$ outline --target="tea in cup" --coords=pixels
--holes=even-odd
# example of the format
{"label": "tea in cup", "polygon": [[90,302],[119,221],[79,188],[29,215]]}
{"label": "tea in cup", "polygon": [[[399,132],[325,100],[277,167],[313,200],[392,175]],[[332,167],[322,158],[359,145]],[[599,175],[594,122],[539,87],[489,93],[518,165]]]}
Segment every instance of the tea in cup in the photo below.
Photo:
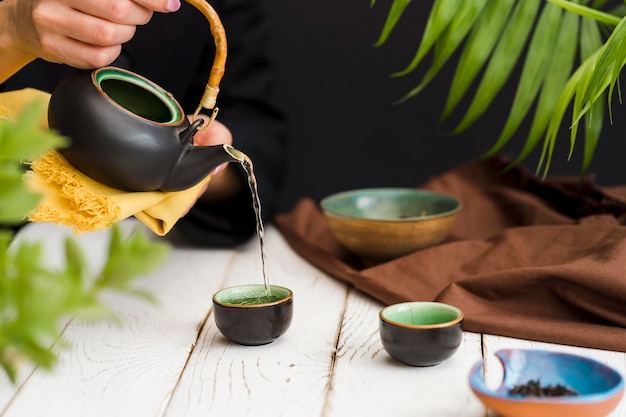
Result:
{"label": "tea in cup", "polygon": [[431,366],[439,364],[452,356],[461,344],[463,333],[462,329],[463,313],[460,309],[447,304],[435,302],[404,302],[383,307],[379,314],[379,332],[383,346],[390,356],[405,364],[413,366]]}
{"label": "tea in cup", "polygon": [[213,306],[215,322],[221,333],[227,338],[236,343],[243,345],[261,345],[271,343],[287,331],[291,323],[293,315],[293,295],[292,291],[284,287],[272,285],[266,288],[265,285],[243,285],[223,289],[213,295]]}

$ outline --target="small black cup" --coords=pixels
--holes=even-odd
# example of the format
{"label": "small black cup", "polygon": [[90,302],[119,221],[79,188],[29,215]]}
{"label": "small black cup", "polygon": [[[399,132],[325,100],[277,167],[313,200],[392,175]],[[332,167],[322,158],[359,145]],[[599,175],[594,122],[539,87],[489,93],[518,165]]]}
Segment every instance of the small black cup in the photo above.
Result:
{"label": "small black cup", "polygon": [[293,292],[286,288],[273,285],[269,286],[269,294],[264,285],[243,285],[219,290],[213,297],[214,316],[217,327],[224,336],[234,342],[243,345],[261,345],[271,343],[287,331],[291,323],[293,315]]}
{"label": "small black cup", "polygon": [[457,350],[461,343],[463,334],[462,326],[463,314],[460,309],[446,304],[434,302],[407,302],[388,306],[381,309],[379,316],[379,331],[383,346],[390,356],[405,364],[413,366],[432,366],[440,363],[451,357]]}

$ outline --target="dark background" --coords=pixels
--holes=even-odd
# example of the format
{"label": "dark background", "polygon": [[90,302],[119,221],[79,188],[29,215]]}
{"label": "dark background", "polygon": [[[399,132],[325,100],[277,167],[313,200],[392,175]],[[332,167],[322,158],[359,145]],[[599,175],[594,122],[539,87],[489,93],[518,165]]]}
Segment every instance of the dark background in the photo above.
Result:
{"label": "dark background", "polygon": [[[400,105],[392,104],[417,85],[427,67],[428,60],[414,72],[404,77],[392,78],[390,74],[405,68],[415,54],[428,12],[429,2],[412,2],[388,41],[380,47],[373,47],[383,26],[391,0],[379,0],[371,10],[368,0],[272,0],[267,2],[273,29],[271,50],[278,72],[276,102],[290,120],[289,168],[286,187],[281,206],[283,211],[289,210],[300,197],[311,197],[317,200],[330,193],[353,188],[385,186],[418,186],[429,178],[461,164],[480,157],[495,141],[507,117],[515,86],[510,85],[475,125],[460,135],[446,135],[460,119],[461,111],[447,123],[438,125],[455,65],[448,65],[421,94]],[[623,130],[624,104],[615,104],[613,125],[606,123],[590,172],[599,185],[626,184]],[[577,139],[574,157],[568,163],[569,136],[565,125],[552,161],[550,175],[578,175],[580,168],[583,139]],[[504,152],[515,156],[522,147],[527,129],[522,128]],[[539,157],[536,152],[523,164],[534,170]]]}

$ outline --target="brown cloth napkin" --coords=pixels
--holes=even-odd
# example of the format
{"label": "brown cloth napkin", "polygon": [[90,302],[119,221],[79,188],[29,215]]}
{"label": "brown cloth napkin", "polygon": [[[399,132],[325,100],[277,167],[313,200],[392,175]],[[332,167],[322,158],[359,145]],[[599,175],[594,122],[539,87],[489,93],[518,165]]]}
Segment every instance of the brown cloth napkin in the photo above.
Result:
{"label": "brown cloth napkin", "polygon": [[309,198],[299,201],[290,212],[278,215],[275,222],[290,245],[306,259],[326,273],[344,281],[386,304],[415,300],[445,302],[461,308],[465,313],[464,328],[468,331],[532,340],[626,352],[626,187],[597,187],[589,180],[581,181],[577,178],[551,178],[542,180],[520,166],[504,172],[510,160],[502,155],[490,159],[471,162],[436,177],[419,187],[452,195],[462,200],[463,209],[449,238],[443,243],[370,268],[365,268],[336,241],[328,228],[317,203]]}

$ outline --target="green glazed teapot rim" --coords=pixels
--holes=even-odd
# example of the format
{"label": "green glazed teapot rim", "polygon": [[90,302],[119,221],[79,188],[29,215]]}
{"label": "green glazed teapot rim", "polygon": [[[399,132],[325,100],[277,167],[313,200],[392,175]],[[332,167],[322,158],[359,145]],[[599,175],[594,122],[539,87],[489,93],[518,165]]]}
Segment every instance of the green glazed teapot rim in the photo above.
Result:
{"label": "green glazed teapot rim", "polygon": [[150,80],[142,76],[131,71],[116,67],[109,66],[100,68],[94,71],[93,75],[93,79],[97,87],[101,92],[104,95],[117,103],[114,99],[110,97],[102,87],[102,82],[108,80],[117,80],[129,83],[146,90],[160,100],[167,108],[171,116],[164,124],[172,124],[179,123],[184,117],[181,107],[172,96],[171,94]]}

